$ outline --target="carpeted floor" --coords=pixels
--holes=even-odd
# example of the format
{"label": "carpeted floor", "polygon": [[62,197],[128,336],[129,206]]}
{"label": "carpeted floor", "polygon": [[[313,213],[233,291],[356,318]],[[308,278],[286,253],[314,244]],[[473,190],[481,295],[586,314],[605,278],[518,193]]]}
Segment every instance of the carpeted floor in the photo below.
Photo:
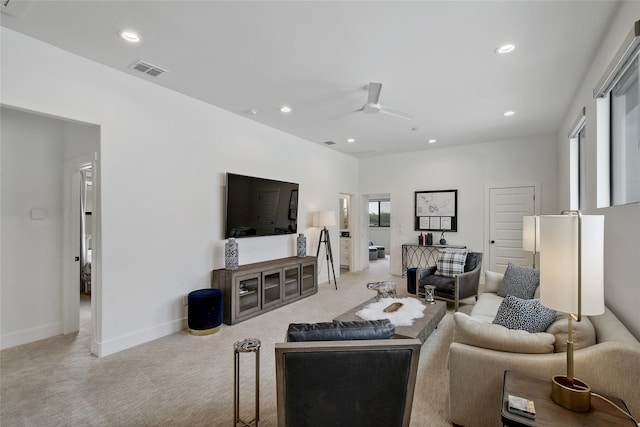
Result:
{"label": "carpeted floor", "polygon": [[[318,294],[233,326],[223,325],[217,334],[206,336],[193,336],[186,330],[100,359],[90,354],[87,327],[83,326],[80,333],[52,338],[4,350],[0,354],[0,425],[5,426],[228,426],[233,425],[233,343],[240,339],[254,337],[261,340],[260,411],[260,426],[277,426],[274,348],[275,342],[283,342],[288,323],[329,321],[376,294],[364,287],[368,281],[394,280],[398,285],[399,295],[406,296],[406,279],[388,274],[388,262],[380,260],[363,272],[343,274],[338,280],[338,291],[333,284],[320,284]],[[411,426],[450,426],[448,419],[448,385],[447,354],[453,332],[452,305],[437,328],[422,347],[412,414]],[[252,417],[254,360],[252,354],[242,354],[241,359],[241,417],[248,419]],[[88,313],[83,311],[82,324],[88,324]],[[469,311],[471,306],[462,305],[461,311]]]}

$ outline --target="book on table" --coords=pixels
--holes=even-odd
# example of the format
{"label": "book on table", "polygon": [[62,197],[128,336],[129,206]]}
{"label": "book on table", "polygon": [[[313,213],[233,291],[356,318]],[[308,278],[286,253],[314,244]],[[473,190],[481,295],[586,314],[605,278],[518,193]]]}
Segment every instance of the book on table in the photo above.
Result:
{"label": "book on table", "polygon": [[508,395],[508,410],[513,413],[519,415],[532,419],[535,419],[536,414],[535,410],[535,406],[533,401],[518,396]]}

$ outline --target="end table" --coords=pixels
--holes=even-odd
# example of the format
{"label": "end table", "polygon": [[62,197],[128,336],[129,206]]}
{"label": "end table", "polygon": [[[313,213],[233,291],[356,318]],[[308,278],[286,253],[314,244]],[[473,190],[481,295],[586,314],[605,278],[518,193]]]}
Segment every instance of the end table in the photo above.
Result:
{"label": "end table", "polygon": [[[609,403],[595,396],[591,397],[591,411],[584,413],[574,412],[557,405],[551,398],[551,380],[537,377],[515,371],[506,370],[504,374],[501,408],[501,417],[504,426],[515,427],[558,426],[635,426],[634,422]],[[536,419],[531,419],[509,412],[508,407],[508,395],[514,395],[534,401],[536,412]],[[628,412],[626,405],[622,399],[607,395],[606,398]]]}

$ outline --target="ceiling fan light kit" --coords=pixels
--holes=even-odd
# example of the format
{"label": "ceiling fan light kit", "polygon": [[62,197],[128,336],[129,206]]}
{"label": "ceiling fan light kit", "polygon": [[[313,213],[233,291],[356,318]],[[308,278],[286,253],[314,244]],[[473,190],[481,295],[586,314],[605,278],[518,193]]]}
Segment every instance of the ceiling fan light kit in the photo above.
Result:
{"label": "ceiling fan light kit", "polygon": [[368,92],[368,98],[367,102],[359,111],[369,114],[374,114],[381,113],[408,120],[412,118],[408,114],[380,104],[379,101],[382,85],[381,83],[372,82],[367,86]]}

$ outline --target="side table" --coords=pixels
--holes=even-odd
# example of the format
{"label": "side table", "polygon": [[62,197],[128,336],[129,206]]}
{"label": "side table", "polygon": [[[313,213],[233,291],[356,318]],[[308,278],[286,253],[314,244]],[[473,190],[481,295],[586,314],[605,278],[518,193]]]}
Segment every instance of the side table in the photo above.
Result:
{"label": "side table", "polygon": [[[514,371],[507,370],[504,374],[501,408],[501,417],[504,426],[515,427],[554,426],[635,426],[634,422],[609,403],[595,396],[591,397],[591,410],[586,413],[573,412],[558,405],[551,399],[551,380],[537,377]],[[537,416],[534,420],[512,413],[508,411],[508,395],[514,395],[534,401]],[[606,395],[605,397],[628,412],[626,405],[622,399]]]}

